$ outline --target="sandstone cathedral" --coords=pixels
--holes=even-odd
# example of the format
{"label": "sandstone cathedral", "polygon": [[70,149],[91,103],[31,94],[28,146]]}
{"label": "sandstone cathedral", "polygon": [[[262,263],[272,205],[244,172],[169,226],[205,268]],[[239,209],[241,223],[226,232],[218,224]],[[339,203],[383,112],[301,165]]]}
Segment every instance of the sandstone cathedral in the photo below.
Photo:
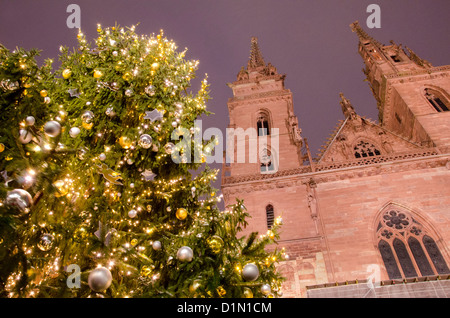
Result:
{"label": "sandstone cathedral", "polygon": [[284,86],[285,75],[279,73],[273,65],[265,62],[256,38],[252,38],[249,63],[239,71],[236,81],[228,84],[234,94],[227,103],[230,121],[228,128],[254,128],[257,134],[246,136],[246,145],[258,144],[257,162],[239,162],[234,158],[225,158],[222,170],[222,191],[226,205],[235,203],[235,197],[243,199],[251,218],[244,234],[252,232],[266,233],[272,227],[275,217],[282,216],[283,224],[278,247],[284,247],[289,257],[277,267],[286,279],[283,285],[283,297],[450,297],[450,291],[450,146],[450,66],[434,66],[414,53],[411,49],[394,43],[386,46],[370,36],[356,22],[349,25],[358,38],[358,49],[364,64],[364,73],[377,102],[378,123],[359,115],[349,99],[340,93],[340,103],[344,116],[320,153],[314,158],[309,150],[306,137],[301,135],[301,125],[294,113],[292,92]]}

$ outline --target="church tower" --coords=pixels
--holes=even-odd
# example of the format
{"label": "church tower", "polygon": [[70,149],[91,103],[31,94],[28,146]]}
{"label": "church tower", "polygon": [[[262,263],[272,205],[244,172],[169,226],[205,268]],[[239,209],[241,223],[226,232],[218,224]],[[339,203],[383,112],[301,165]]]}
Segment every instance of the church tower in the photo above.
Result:
{"label": "church tower", "polygon": [[450,150],[450,135],[448,131],[448,124],[450,117],[450,65],[434,67],[427,61],[421,58],[408,47],[403,48],[401,44],[397,44],[392,41],[390,45],[384,45],[368,35],[356,21],[350,25],[352,31],[356,33],[359,39],[359,52],[363,59],[365,65],[364,72],[378,105],[380,122],[383,127],[400,135],[413,142],[426,146],[434,146],[444,153]]}
{"label": "church tower", "polygon": [[303,143],[297,118],[294,114],[292,92],[284,87],[285,75],[279,74],[276,68],[270,63],[265,62],[259,47],[256,36],[251,38],[251,45],[250,56],[246,68],[242,67],[237,76],[237,80],[227,85],[232,89],[233,97],[228,100],[229,117],[227,154],[225,158],[224,171],[228,176],[233,176],[257,173],[266,174],[273,174],[280,170],[296,168],[302,165],[301,147]]}

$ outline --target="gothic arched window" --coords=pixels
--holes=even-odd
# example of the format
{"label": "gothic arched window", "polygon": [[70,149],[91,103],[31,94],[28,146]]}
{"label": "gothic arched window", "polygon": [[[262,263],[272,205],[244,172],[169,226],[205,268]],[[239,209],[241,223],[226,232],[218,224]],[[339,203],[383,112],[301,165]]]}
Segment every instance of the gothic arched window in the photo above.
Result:
{"label": "gothic arched window", "polygon": [[266,212],[267,228],[270,229],[271,229],[274,223],[274,209],[272,205],[270,204],[266,206]]}
{"label": "gothic arched window", "polygon": [[446,97],[441,93],[436,90],[428,88],[426,88],[425,91],[425,96],[429,102],[437,112],[449,111],[450,105]]}
{"label": "gothic arched window", "polygon": [[387,272],[389,279],[396,279],[444,274],[449,274],[450,271],[437,245],[426,227],[413,218],[411,214],[400,209],[394,208],[389,208],[382,216],[377,228],[378,248]]}
{"label": "gothic arched window", "polygon": [[266,148],[264,148],[260,154],[260,172],[263,173],[268,173],[275,172],[275,159],[272,154],[270,150]]}
{"label": "gothic arched window", "polygon": [[270,135],[270,126],[269,113],[265,111],[261,110],[257,115],[257,128],[258,136],[263,136]]}
{"label": "gothic arched window", "polygon": [[354,154],[355,158],[360,158],[376,156],[380,155],[380,152],[374,145],[367,142],[360,140],[354,147]]}

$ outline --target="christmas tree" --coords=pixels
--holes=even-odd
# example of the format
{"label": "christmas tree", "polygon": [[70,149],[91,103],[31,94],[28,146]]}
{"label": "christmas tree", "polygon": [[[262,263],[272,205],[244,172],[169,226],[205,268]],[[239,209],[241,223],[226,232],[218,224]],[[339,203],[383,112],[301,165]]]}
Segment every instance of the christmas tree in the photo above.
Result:
{"label": "christmas tree", "polygon": [[[162,34],[147,36],[135,34],[135,28],[112,27],[103,29],[99,24],[94,45],[88,42],[82,33],[78,33],[78,47],[72,51],[65,47],[60,48],[61,67],[52,74],[50,61],[39,69],[34,60],[35,51],[11,53],[3,48],[1,57],[2,115],[1,139],[3,152],[1,162],[5,183],[1,186],[2,202],[1,210],[0,279],[2,296],[17,297],[277,297],[282,279],[275,266],[283,255],[283,250],[266,251],[267,245],[276,243],[281,219],[277,219],[273,228],[263,235],[253,233],[246,238],[238,233],[248,224],[244,203],[238,200],[222,212],[216,206],[220,199],[212,185],[217,173],[204,164],[215,140],[199,141],[192,137],[196,133],[194,121],[208,112],[209,86],[205,75],[197,92],[191,92],[191,82],[196,76],[199,61],[185,60],[186,50],[178,51],[177,45]],[[32,174],[29,182],[22,180],[24,173]]]}

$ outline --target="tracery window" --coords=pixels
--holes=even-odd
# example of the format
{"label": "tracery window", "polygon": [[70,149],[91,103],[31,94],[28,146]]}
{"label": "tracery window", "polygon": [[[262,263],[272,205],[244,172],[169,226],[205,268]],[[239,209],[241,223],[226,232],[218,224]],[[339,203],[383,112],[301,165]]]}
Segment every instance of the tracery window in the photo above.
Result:
{"label": "tracery window", "polygon": [[378,225],[377,232],[378,244],[378,248],[385,266],[389,279],[397,279],[444,274],[450,274],[449,268],[435,241],[424,225],[420,223],[407,212],[394,208],[390,208],[384,213]]}
{"label": "tracery window", "polygon": [[437,91],[426,87],[425,92],[425,96],[430,104],[431,104],[436,111],[441,112],[445,111],[449,111],[450,104],[449,103],[447,99],[444,95]]}
{"label": "tracery window", "polygon": [[380,155],[380,151],[372,144],[369,143],[362,140],[355,145],[354,150],[354,154],[355,158],[360,158],[367,157],[376,156]]}
{"label": "tracery window", "polygon": [[270,127],[269,122],[270,124],[269,115],[266,111],[260,111],[257,116],[257,128],[258,136],[263,136],[270,135]]}

